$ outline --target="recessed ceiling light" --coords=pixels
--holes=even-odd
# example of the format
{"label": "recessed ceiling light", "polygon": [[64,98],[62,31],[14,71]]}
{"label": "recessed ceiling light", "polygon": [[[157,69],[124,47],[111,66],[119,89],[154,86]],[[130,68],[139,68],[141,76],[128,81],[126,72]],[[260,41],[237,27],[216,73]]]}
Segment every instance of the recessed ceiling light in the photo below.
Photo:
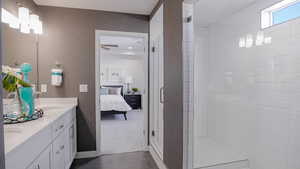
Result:
{"label": "recessed ceiling light", "polygon": [[129,46],[128,49],[131,50],[134,48],[131,46]]}

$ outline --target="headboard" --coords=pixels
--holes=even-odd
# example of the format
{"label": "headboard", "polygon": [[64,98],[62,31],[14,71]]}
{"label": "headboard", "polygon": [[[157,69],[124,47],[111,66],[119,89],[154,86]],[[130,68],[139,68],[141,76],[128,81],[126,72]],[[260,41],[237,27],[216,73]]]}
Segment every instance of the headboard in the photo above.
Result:
{"label": "headboard", "polygon": [[124,96],[124,92],[123,89],[124,91],[124,86],[122,85],[103,85],[100,87],[114,88],[121,88],[121,95]]}

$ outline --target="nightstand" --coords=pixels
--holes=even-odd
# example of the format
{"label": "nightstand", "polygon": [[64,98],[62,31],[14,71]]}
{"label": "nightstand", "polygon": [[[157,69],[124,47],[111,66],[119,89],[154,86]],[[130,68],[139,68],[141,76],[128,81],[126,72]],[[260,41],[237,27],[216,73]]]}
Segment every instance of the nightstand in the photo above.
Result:
{"label": "nightstand", "polygon": [[126,101],[128,105],[130,105],[132,109],[142,109],[142,95],[140,94],[126,94],[124,95],[125,101]]}

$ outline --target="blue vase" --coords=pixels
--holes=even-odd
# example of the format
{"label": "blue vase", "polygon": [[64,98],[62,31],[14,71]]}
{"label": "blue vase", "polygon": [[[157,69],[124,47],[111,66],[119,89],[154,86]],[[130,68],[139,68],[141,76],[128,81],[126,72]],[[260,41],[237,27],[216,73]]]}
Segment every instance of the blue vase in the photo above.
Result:
{"label": "blue vase", "polygon": [[19,89],[20,93],[20,97],[22,101],[22,106],[21,104],[22,110],[22,112],[27,114],[28,116],[32,116],[34,113],[35,109],[34,100],[33,91],[32,87],[22,87]]}

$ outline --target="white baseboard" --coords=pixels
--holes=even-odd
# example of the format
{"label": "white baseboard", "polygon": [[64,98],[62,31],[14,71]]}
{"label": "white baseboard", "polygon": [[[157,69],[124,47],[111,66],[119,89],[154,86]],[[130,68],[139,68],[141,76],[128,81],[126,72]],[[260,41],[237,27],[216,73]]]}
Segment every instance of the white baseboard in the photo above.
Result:
{"label": "white baseboard", "polygon": [[164,163],[159,156],[152,146],[150,144],[149,149],[149,151],[151,155],[156,163],[159,169],[168,169],[165,165]]}
{"label": "white baseboard", "polygon": [[87,151],[85,152],[77,152],[75,159],[76,159],[91,158],[100,156],[100,154],[96,151]]}

